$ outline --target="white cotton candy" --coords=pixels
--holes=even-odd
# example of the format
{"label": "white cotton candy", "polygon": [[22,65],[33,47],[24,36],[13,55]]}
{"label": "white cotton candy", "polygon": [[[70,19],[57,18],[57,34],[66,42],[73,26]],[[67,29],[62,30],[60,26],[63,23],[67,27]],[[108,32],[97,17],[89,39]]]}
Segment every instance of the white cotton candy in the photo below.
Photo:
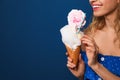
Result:
{"label": "white cotton candy", "polygon": [[81,35],[83,34],[79,34],[79,38],[78,39],[78,34],[76,34],[76,31],[74,27],[67,25],[63,27],[60,29],[60,30],[62,37],[62,39],[63,43],[73,49],[76,49],[78,45],[79,47],[81,44],[80,39],[80,35],[83,36]]}

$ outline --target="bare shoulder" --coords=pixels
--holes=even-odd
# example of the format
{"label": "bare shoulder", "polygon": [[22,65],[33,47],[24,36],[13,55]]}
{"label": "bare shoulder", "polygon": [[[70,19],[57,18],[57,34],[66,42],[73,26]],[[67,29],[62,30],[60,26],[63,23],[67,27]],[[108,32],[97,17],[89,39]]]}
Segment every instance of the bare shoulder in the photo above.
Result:
{"label": "bare shoulder", "polygon": [[94,38],[94,39],[96,43],[99,48],[99,52],[105,55],[111,55],[116,56],[120,56],[120,48],[119,43],[117,40],[116,42],[114,41],[115,37],[115,34],[102,31],[103,30],[97,30],[93,38]]}

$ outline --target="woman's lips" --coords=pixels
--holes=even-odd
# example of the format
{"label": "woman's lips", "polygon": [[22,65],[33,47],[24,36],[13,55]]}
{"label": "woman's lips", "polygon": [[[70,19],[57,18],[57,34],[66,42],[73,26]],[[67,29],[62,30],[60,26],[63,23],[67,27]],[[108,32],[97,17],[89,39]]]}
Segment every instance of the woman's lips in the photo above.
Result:
{"label": "woman's lips", "polygon": [[93,4],[92,7],[94,11],[98,10],[101,6],[100,4]]}

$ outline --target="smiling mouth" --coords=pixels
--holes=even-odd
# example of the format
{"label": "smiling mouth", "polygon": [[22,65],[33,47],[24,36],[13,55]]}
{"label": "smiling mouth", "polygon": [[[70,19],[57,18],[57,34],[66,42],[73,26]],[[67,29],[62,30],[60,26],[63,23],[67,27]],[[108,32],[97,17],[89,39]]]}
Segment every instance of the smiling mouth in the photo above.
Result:
{"label": "smiling mouth", "polygon": [[92,7],[94,11],[99,9],[99,8],[102,6],[98,4],[94,4],[93,6],[92,4]]}
{"label": "smiling mouth", "polygon": [[97,6],[91,6],[94,8],[98,8],[102,6],[99,6],[95,5]]}

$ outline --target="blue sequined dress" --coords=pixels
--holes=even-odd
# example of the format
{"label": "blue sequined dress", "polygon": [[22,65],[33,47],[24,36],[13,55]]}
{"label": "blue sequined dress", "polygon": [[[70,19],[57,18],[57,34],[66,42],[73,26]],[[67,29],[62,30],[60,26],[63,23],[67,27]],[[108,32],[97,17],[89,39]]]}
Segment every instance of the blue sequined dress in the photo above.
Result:
{"label": "blue sequined dress", "polygon": [[[98,54],[98,62],[100,63],[111,72],[117,76],[119,76],[120,78],[120,55],[119,57],[115,56],[110,56],[106,55]],[[84,80],[101,80],[103,79],[99,77],[101,76],[99,76],[88,66],[87,62],[87,60],[88,62],[87,57],[85,52],[81,52],[82,57],[85,63],[85,69],[86,67],[85,71]]]}

